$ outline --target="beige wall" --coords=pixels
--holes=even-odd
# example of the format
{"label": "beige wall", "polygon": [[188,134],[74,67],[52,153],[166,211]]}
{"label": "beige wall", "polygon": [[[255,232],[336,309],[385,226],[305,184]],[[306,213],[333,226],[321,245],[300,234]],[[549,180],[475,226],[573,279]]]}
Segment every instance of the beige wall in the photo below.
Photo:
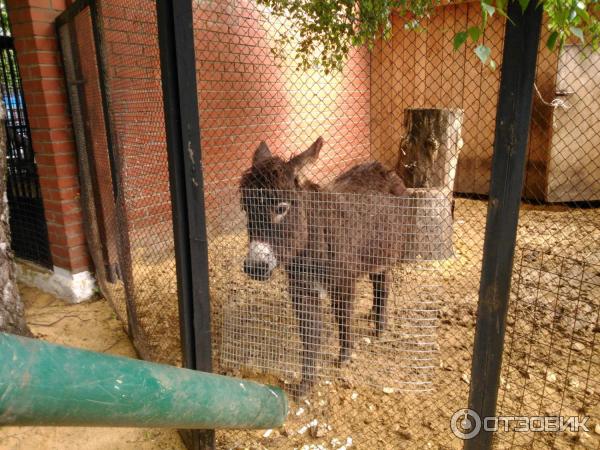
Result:
{"label": "beige wall", "polygon": [[554,131],[548,169],[548,200],[552,202],[565,201],[600,200],[600,85],[597,79],[600,69],[600,55],[593,53],[585,58],[579,46],[572,45],[564,48],[560,56],[557,83],[557,92],[569,93],[564,97],[568,103],[568,109],[556,108],[554,114]]}
{"label": "beige wall", "polygon": [[[469,44],[454,52],[452,44],[455,34],[479,23],[481,13],[479,3],[468,2],[439,7],[426,26],[429,32],[415,32],[404,29],[404,21],[398,17],[393,17],[393,36],[390,41],[378,42],[371,56],[371,144],[373,156],[391,167],[395,166],[400,140],[403,134],[404,109],[412,107],[460,108],[464,110],[463,136],[464,144],[458,164],[455,188],[457,192],[484,194],[488,193],[495,126],[496,107],[500,78],[500,68],[494,71],[482,65]],[[526,192],[537,198],[545,195],[547,162],[549,151],[552,109],[534,100],[534,118],[530,142]],[[556,69],[556,54],[551,54],[543,45],[538,60],[537,86],[544,97],[553,98]],[[502,17],[494,16],[489,23],[482,41],[491,48],[494,59],[501,64],[505,22]]]}

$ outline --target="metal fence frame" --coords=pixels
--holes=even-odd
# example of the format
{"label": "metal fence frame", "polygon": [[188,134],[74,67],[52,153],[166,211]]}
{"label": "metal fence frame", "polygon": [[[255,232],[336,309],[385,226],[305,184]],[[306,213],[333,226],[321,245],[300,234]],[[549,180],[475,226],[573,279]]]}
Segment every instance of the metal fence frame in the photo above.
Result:
{"label": "metal fence frame", "polygon": [[[208,244],[204,210],[203,174],[201,160],[200,126],[197,97],[188,93],[196,92],[195,61],[191,2],[157,0],[158,24],[164,104],[168,144],[169,168],[175,240],[175,250],[182,348],[186,367],[207,372],[212,372],[212,348],[208,261]],[[215,430],[191,433],[190,448],[215,448]]]}
{"label": "metal fence frame", "polygon": [[[531,2],[524,12],[518,2],[512,1],[509,5],[508,14],[511,19],[506,22],[505,47],[497,111],[494,148],[480,287],[472,365],[469,408],[477,412],[481,418],[495,416],[502,363],[503,351],[518,220],[524,177],[537,57],[542,19],[542,7]],[[465,450],[491,449],[493,434],[484,430],[473,439],[465,441]]]}

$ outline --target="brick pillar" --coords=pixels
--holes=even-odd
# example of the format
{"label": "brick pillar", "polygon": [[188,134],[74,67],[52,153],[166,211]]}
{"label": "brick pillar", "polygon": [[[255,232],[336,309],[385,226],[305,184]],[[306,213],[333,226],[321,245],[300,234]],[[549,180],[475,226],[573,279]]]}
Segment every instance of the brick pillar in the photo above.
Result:
{"label": "brick pillar", "polygon": [[51,253],[56,272],[67,278],[89,269],[90,261],[84,234],[82,213],[79,198],[78,167],[74,140],[58,41],[53,21],[67,6],[67,0],[7,0],[8,11],[13,33],[32,136],[32,143],[37,162],[49,235]]}

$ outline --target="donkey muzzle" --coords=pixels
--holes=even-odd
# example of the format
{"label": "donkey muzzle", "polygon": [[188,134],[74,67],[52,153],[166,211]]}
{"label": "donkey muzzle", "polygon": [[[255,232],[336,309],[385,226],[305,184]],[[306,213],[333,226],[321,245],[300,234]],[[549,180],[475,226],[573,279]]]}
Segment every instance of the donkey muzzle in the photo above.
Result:
{"label": "donkey muzzle", "polygon": [[271,271],[266,263],[262,262],[248,262],[247,259],[244,263],[244,272],[251,278],[255,280],[261,281],[265,281],[269,279],[271,275]]}
{"label": "donkey muzzle", "polygon": [[244,272],[250,277],[255,280],[264,281],[269,279],[273,271],[277,265],[277,260],[273,253],[271,246],[266,243],[258,241],[250,241],[248,254],[244,262]]}

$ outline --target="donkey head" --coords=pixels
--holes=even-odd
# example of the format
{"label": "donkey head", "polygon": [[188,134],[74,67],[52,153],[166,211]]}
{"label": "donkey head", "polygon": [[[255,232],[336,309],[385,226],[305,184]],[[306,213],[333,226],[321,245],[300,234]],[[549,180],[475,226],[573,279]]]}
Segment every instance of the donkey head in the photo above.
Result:
{"label": "donkey head", "polygon": [[261,142],[254,154],[251,168],[246,171],[241,180],[240,189],[242,207],[246,213],[249,238],[249,249],[244,264],[244,272],[256,280],[267,280],[278,264],[286,265],[294,256],[306,246],[308,235],[306,214],[302,191],[313,184],[304,180],[306,169],[317,159],[324,140],[319,137],[307,150],[286,161],[272,154],[265,142]]}

